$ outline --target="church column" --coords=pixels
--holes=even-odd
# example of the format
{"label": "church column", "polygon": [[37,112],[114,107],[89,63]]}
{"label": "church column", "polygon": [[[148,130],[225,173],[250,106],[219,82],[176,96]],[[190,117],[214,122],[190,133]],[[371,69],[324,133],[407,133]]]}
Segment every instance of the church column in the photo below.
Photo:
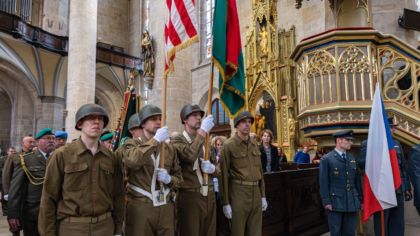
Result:
{"label": "church column", "polygon": [[66,124],[66,129],[69,133],[69,141],[79,136],[78,132],[74,129],[75,125],[75,115],[78,108],[84,104],[89,103],[94,103],[95,93],[96,58],[97,26],[97,16],[98,0],[92,0],[86,1],[84,0],[72,0],[70,3],[69,30],[68,68],[67,77],[67,94],[66,107],[67,111]]}

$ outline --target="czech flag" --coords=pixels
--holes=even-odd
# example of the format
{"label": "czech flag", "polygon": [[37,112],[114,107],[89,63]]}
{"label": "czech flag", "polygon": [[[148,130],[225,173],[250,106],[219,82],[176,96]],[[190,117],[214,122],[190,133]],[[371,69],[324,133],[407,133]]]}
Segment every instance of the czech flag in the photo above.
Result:
{"label": "czech flag", "polygon": [[395,190],[399,188],[401,184],[400,171],[398,166],[398,162],[396,152],[389,125],[382,100],[378,83],[376,85],[369,124],[369,129],[367,146],[365,172],[364,182],[363,219],[364,224],[373,213],[397,206]]}

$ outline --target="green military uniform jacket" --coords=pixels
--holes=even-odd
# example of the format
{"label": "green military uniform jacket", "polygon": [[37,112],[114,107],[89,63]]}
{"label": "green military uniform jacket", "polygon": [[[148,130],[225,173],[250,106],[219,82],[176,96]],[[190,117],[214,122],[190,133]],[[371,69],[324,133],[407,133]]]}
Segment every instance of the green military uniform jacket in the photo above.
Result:
{"label": "green military uniform jacket", "polygon": [[232,180],[255,182],[259,181],[259,185],[261,197],[265,197],[265,186],[261,162],[261,155],[257,141],[249,138],[246,141],[241,139],[236,133],[224,143],[222,154],[222,181],[221,185],[222,193],[222,204],[225,205],[230,204],[229,186]]}
{"label": "green military uniform jacket", "polygon": [[14,170],[9,190],[8,211],[8,219],[14,218],[33,221],[38,221],[38,216],[43,185],[47,160],[47,159],[40,151],[36,151],[23,155],[24,154],[19,155],[19,162]]}
{"label": "green military uniform jacket", "polygon": [[116,158],[112,152],[98,144],[98,151],[94,155],[89,151],[80,138],[74,142],[66,145],[54,151],[48,162],[41,204],[38,229],[41,235],[58,235],[57,228],[60,221],[68,217],[96,217],[106,213],[111,213],[114,224],[114,234],[121,234],[124,215],[124,194],[123,177],[120,159]]}
{"label": "green military uniform jacket", "polygon": [[[197,134],[195,137],[188,135],[192,142],[191,144],[182,133],[170,139],[177,152],[180,161],[180,165],[182,169],[183,182],[180,187],[180,189],[199,188],[201,187],[200,183],[195,170],[194,169],[194,165],[197,160],[199,164],[197,168],[201,168],[201,160],[198,158],[204,158],[204,150],[203,152],[204,139],[202,136]],[[209,158],[211,163],[215,163],[213,152],[209,149]],[[208,182],[208,186],[213,186],[213,174],[209,175]],[[214,175],[220,175],[220,169],[216,169]],[[204,175],[203,171],[201,175]]]}

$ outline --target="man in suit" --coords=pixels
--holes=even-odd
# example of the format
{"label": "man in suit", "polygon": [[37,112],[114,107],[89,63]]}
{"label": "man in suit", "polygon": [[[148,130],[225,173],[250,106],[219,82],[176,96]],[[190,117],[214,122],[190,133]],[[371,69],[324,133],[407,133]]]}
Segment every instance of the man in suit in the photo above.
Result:
{"label": "man in suit", "polygon": [[414,188],[414,205],[416,208],[419,215],[420,217],[420,144],[416,145],[410,149],[408,157],[408,172],[412,183]]}
{"label": "man in suit", "polygon": [[293,159],[294,162],[297,163],[301,164],[310,163],[310,155],[307,153],[309,148],[308,146],[303,146],[303,150],[296,153],[296,154]]}
{"label": "man in suit", "polygon": [[[398,164],[400,171],[400,175],[402,183],[400,188],[396,189],[396,196],[398,205],[399,206],[384,210],[385,236],[404,235],[405,228],[404,215],[404,198],[407,202],[412,199],[411,186],[408,176],[406,168],[406,164],[403,152],[403,149],[399,141],[393,138],[394,143],[394,147],[397,154]],[[367,140],[364,140],[361,145],[361,154],[358,163],[359,168],[363,170],[365,169],[366,154],[367,148]],[[381,236],[381,212],[374,213],[374,227],[376,236]],[[398,125],[393,122],[393,118],[388,118],[388,120],[392,134],[394,133]]]}
{"label": "man in suit", "polygon": [[351,148],[353,141],[353,130],[343,130],[333,134],[336,146],[334,150],[322,157],[320,164],[319,178],[320,188],[320,193],[323,205],[328,215],[328,223],[331,236],[351,235],[355,235],[357,216],[357,212],[361,209],[362,195],[360,184],[360,177],[357,168],[355,158],[348,152]]}

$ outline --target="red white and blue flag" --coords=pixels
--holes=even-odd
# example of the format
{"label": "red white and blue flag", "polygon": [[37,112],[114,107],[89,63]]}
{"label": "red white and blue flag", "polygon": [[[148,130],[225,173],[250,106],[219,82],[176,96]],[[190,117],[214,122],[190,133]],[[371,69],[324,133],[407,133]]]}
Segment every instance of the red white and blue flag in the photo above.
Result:
{"label": "red white and blue flag", "polygon": [[371,110],[371,114],[369,124],[369,129],[367,146],[364,183],[363,218],[363,222],[366,222],[373,213],[397,206],[395,190],[399,188],[401,184],[400,172],[395,148],[385,110],[378,83],[376,85],[375,93]]}

